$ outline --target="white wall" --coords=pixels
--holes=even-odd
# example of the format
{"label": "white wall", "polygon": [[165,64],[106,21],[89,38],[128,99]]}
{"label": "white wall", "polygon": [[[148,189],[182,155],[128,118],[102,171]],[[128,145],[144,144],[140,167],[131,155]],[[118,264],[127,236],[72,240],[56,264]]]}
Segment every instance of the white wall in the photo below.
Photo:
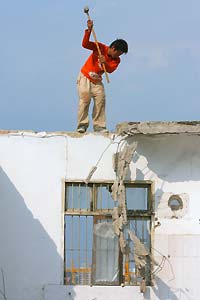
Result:
{"label": "white wall", "polygon": [[[70,287],[62,287],[63,273],[63,264],[62,179],[86,179],[91,169],[103,154],[97,169],[92,178],[95,180],[116,178],[112,166],[112,155],[116,151],[119,138],[113,142],[111,139],[98,135],[89,134],[82,137],[48,135],[41,137],[37,134],[24,133],[23,135],[0,135],[0,266],[4,273],[6,288],[6,295],[8,300],[38,300],[91,299],[102,300],[110,298],[119,299],[143,299],[143,295],[139,293],[139,287]],[[150,180],[154,181],[156,213],[165,193],[187,193],[189,200],[187,212],[181,219],[161,218],[157,212],[161,225],[155,229],[155,255],[158,262],[162,262],[162,254],[167,256],[162,270],[155,277],[155,286],[146,290],[145,299],[150,300],[186,299],[195,300],[199,298],[198,283],[200,279],[200,228],[199,219],[200,203],[199,199],[200,191],[200,136],[162,136],[135,136],[138,146],[130,166],[131,180]],[[3,290],[3,280],[0,276],[0,290]],[[0,299],[4,298],[0,294]]]}
{"label": "white wall", "polygon": [[[0,239],[1,243],[0,252],[0,266],[3,270],[5,278],[6,290],[6,295],[8,300],[43,299],[42,294],[42,288],[45,283],[60,283],[62,278],[61,269],[63,258],[61,239],[62,227],[61,225],[62,185],[61,179],[64,178],[66,163],[65,157],[66,155],[65,139],[62,137],[46,138],[11,136],[0,136]],[[0,286],[2,291],[2,279],[0,276]]]}

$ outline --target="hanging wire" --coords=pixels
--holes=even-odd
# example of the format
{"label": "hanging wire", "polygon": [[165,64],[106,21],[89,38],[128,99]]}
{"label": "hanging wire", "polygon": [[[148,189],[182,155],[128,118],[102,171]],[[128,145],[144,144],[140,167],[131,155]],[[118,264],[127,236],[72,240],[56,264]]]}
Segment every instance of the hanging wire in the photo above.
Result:
{"label": "hanging wire", "polygon": [[152,275],[158,274],[164,267],[164,266],[167,260],[167,262],[168,262],[170,266],[171,272],[173,274],[173,278],[170,280],[174,280],[175,279],[175,275],[170,261],[169,260],[165,255],[155,248],[153,247],[151,247],[151,249],[158,253],[158,254],[162,256],[162,259],[156,270],[152,272]]}

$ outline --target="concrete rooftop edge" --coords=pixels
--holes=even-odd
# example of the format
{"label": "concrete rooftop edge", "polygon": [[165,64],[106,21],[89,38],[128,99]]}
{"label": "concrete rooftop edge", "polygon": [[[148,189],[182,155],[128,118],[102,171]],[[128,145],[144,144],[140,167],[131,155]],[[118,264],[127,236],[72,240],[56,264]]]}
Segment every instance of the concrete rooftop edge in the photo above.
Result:
{"label": "concrete rooftop edge", "polygon": [[151,122],[126,122],[120,123],[116,125],[116,131],[117,133],[122,135],[127,134],[131,135],[140,134],[154,135],[161,134],[196,134],[196,135],[200,134],[200,121],[174,121],[166,122],[155,121]]}
{"label": "concrete rooftop edge", "polygon": [[103,134],[91,132],[88,132],[84,134],[77,133],[76,131],[72,132],[64,131],[46,132],[44,131],[38,132],[30,130],[0,130],[0,135],[32,135],[40,137],[51,136],[66,136],[79,137],[87,134],[91,134],[107,136],[111,134],[124,135],[151,135],[168,134],[172,134],[174,135],[179,134],[183,134],[200,135],[200,121],[172,121],[168,122],[154,121],[149,121],[147,122],[126,122],[120,123],[116,125],[116,130],[107,134]]}

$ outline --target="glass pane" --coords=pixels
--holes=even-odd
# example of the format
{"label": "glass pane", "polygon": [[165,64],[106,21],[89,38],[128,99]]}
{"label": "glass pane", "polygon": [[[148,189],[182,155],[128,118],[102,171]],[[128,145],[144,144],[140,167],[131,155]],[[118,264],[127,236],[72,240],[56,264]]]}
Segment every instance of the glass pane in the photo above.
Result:
{"label": "glass pane", "polygon": [[90,208],[91,191],[91,187],[90,187],[86,185],[85,186],[80,184],[71,184],[73,185],[68,185],[66,189],[67,193],[66,197],[67,201],[66,206],[67,209],[79,209],[77,210],[85,209],[89,210]]}
{"label": "glass pane", "polygon": [[113,209],[114,207],[114,202],[111,196],[111,194],[110,190],[111,186],[110,185],[106,185],[106,186],[101,185],[96,189],[98,189],[97,198],[97,209]]}
{"label": "glass pane", "polygon": [[97,283],[106,283],[113,282],[119,283],[119,269],[118,265],[119,259],[119,253],[118,238],[113,231],[113,227],[112,220],[98,220],[98,223],[94,225],[94,262],[93,268],[94,274],[94,281]]}
{"label": "glass pane", "polygon": [[147,204],[148,200],[148,188],[138,187],[126,187],[126,193],[127,209],[130,210],[147,210],[148,208]]}
{"label": "glass pane", "polygon": [[68,284],[87,284],[87,285],[91,284],[91,273],[92,257],[93,221],[93,216],[65,216],[65,283]]}

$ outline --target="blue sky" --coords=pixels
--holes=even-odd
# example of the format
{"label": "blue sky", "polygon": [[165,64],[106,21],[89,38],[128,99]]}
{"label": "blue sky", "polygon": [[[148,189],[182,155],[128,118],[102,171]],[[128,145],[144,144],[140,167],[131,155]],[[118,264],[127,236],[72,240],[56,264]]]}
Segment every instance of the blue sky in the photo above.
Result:
{"label": "blue sky", "polygon": [[110,85],[104,78],[107,100],[107,128],[113,131],[117,123],[128,121],[158,121],[199,120],[200,106],[200,19],[199,15],[200,5],[199,0],[154,0],[150,1],[144,0],[137,1],[133,0],[120,1],[116,0],[71,1],[63,0],[1,0],[0,5],[0,35],[1,39],[0,54],[0,129],[47,131],[74,131],[76,128],[78,99],[76,87],[76,79],[81,66],[91,52],[81,47],[82,36],[86,25],[87,17],[83,11],[84,6],[89,5],[91,17],[94,21],[94,27],[98,40],[107,44],[118,38],[123,38],[127,40],[129,45],[129,53],[122,56],[122,61],[117,71],[109,75]]}

